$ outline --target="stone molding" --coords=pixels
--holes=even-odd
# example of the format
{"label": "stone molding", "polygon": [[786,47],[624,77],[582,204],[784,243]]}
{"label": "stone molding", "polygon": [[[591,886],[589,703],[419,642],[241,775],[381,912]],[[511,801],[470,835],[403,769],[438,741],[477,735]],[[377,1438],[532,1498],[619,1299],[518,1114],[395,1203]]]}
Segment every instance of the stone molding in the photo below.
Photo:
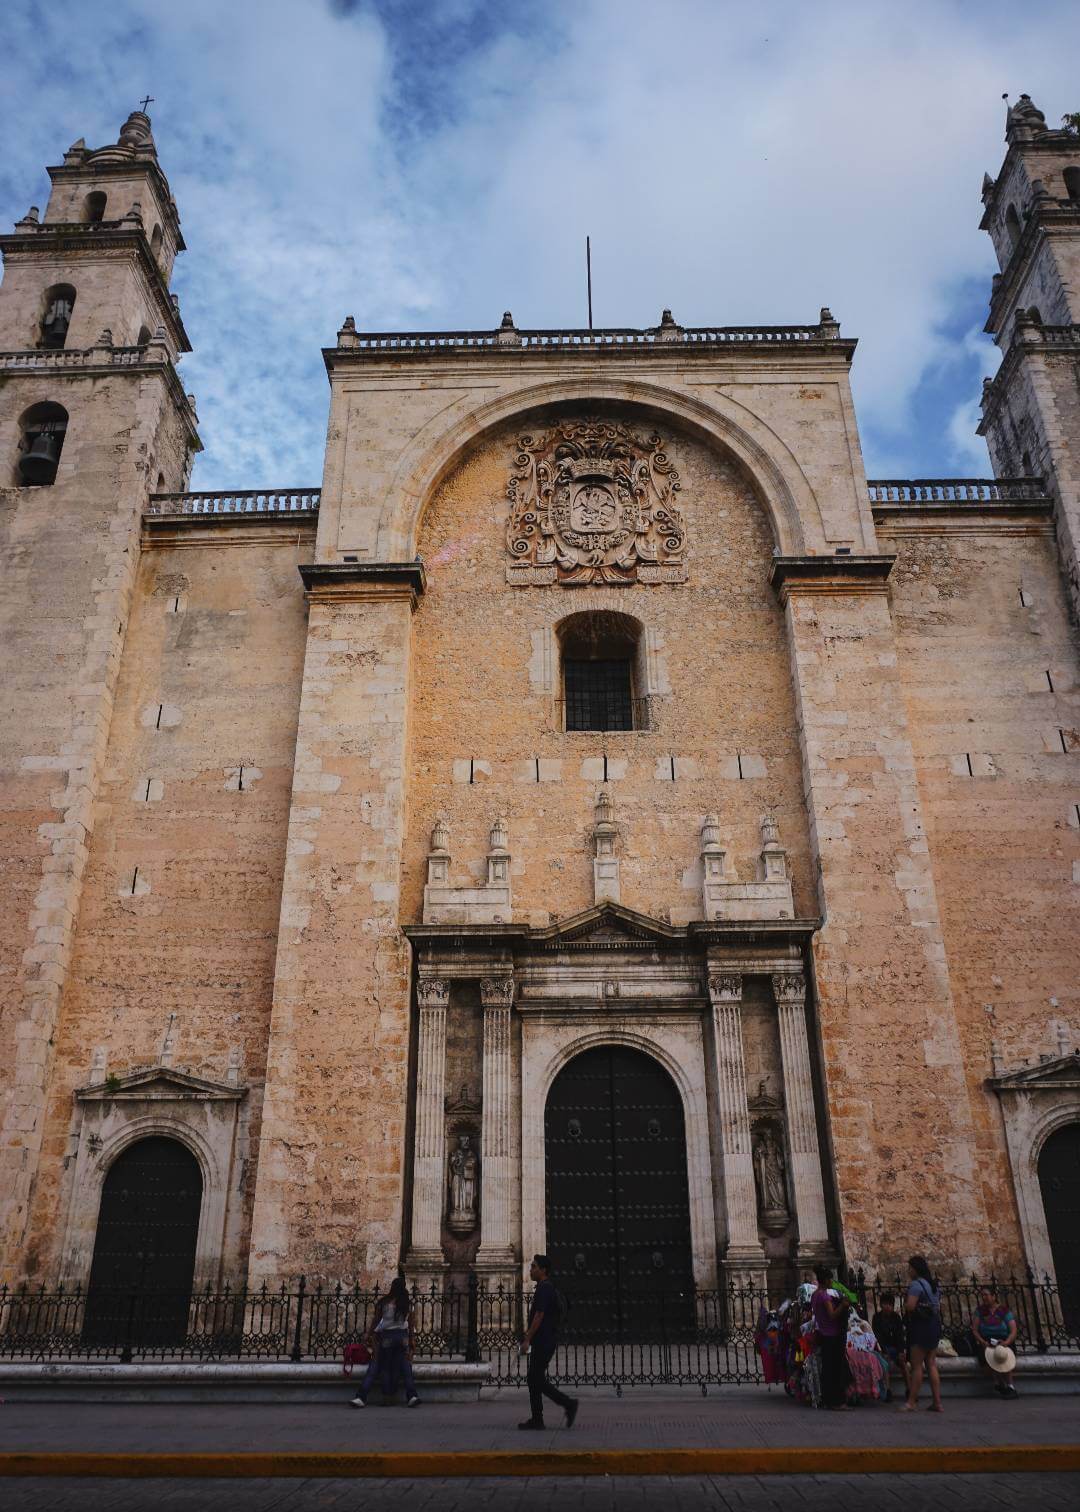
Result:
{"label": "stone molding", "polygon": [[322,563],[301,564],[298,569],[309,601],[321,603],[397,597],[407,597],[413,610],[425,591],[426,577],[423,563],[418,560],[411,562]]}
{"label": "stone molding", "polygon": [[818,556],[775,556],[769,573],[769,582],[776,590],[783,605],[792,591],[805,594],[886,594],[888,577],[896,560],[895,555],[880,555]]}

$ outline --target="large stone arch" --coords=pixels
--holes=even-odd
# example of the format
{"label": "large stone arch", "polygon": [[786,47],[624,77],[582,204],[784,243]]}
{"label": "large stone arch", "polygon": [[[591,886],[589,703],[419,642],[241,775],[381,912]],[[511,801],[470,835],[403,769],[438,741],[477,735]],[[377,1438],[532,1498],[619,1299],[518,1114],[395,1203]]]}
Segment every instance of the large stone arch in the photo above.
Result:
{"label": "large stone arch", "polygon": [[670,1076],[681,1098],[685,1132],[694,1274],[697,1286],[706,1289],[717,1286],[716,1234],[703,1057],[700,1035],[686,1034],[687,1026],[669,1018],[655,1018],[631,1023],[546,1021],[538,1034],[527,1034],[522,1046],[522,1218],[523,1264],[527,1268],[531,1255],[546,1248],[546,1162],[544,1123],[548,1095],[557,1073],[579,1053],[601,1045],[622,1045],[641,1052],[658,1062]]}
{"label": "large stone arch", "polygon": [[462,410],[456,405],[434,417],[416,435],[400,457],[381,508],[376,556],[383,560],[411,561],[416,555],[420,526],[429,501],[458,461],[490,433],[507,422],[543,405],[590,402],[622,404],[655,421],[672,421],[704,443],[735,457],[769,519],[777,551],[782,555],[803,555],[809,548],[826,549],[820,503],[799,464],[785,443],[763,421],[725,395],[714,393],[708,402],[683,390],[640,381],[565,377],[500,394],[483,405]]}

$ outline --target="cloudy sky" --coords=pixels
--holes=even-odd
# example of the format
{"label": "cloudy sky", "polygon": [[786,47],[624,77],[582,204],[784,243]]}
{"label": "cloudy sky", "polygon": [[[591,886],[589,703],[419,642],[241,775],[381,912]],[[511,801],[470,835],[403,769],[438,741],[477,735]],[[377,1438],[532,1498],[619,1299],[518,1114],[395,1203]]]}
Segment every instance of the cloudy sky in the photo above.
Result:
{"label": "cloudy sky", "polygon": [[666,305],[683,324],[811,323],[824,303],[860,341],[853,378],[870,476],[988,475],[986,451],[974,432],[979,381],[997,362],[982,329],[993,259],[978,225],[982,171],[997,172],[1003,152],[1003,93],[1030,92],[1052,123],[1080,105],[1080,2],[1073,0],[500,0],[4,0],[0,8],[0,89],[4,150],[0,163],[0,222],[10,223],[47,195],[45,169],[80,135],[93,147],[114,140],[126,115],[147,92],[159,154],[179,204],[187,246],[174,280],[195,352],[183,361],[185,386],[197,394],[205,452],[196,465],[193,487],[317,484],[320,479],[328,391],[319,353],[348,313],[362,330],[491,328],[509,307],[520,327],[585,324],[583,236],[593,236],[596,324],[652,326]]}

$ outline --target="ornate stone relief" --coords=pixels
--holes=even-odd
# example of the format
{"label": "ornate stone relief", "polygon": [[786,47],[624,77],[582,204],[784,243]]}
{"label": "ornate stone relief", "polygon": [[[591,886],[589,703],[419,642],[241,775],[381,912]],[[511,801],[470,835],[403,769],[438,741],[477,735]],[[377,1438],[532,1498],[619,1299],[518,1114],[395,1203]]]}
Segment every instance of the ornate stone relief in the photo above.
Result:
{"label": "ornate stone relief", "polygon": [[640,436],[619,422],[586,418],[557,424],[542,434],[522,434],[507,486],[510,507],[507,525],[508,583],[539,586],[559,582],[566,586],[680,582],[686,580],[685,527],[674,500],[682,484],[659,435]]}

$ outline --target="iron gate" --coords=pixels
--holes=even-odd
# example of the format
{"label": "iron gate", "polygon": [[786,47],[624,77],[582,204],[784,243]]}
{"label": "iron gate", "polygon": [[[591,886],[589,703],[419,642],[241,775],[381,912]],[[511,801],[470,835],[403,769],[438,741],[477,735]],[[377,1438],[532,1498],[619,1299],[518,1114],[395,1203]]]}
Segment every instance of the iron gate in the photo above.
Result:
{"label": "iron gate", "polygon": [[564,1337],[620,1340],[670,1336],[694,1327],[693,1279],[685,1132],[681,1096],[666,1070],[650,1056],[624,1046],[608,1045],[584,1051],[565,1066],[551,1086],[545,1116],[547,1244],[556,1277],[569,1302]]}
{"label": "iron gate", "polygon": [[[178,1140],[151,1136],[126,1148],[111,1165],[104,1182],[83,1327],[83,1341],[92,1344],[113,1340],[137,1324],[140,1335],[151,1345],[171,1346],[183,1341],[187,1329],[202,1192],[202,1177],[196,1158]],[[133,1319],[127,1316],[132,1297],[153,1298],[153,1315]]]}

